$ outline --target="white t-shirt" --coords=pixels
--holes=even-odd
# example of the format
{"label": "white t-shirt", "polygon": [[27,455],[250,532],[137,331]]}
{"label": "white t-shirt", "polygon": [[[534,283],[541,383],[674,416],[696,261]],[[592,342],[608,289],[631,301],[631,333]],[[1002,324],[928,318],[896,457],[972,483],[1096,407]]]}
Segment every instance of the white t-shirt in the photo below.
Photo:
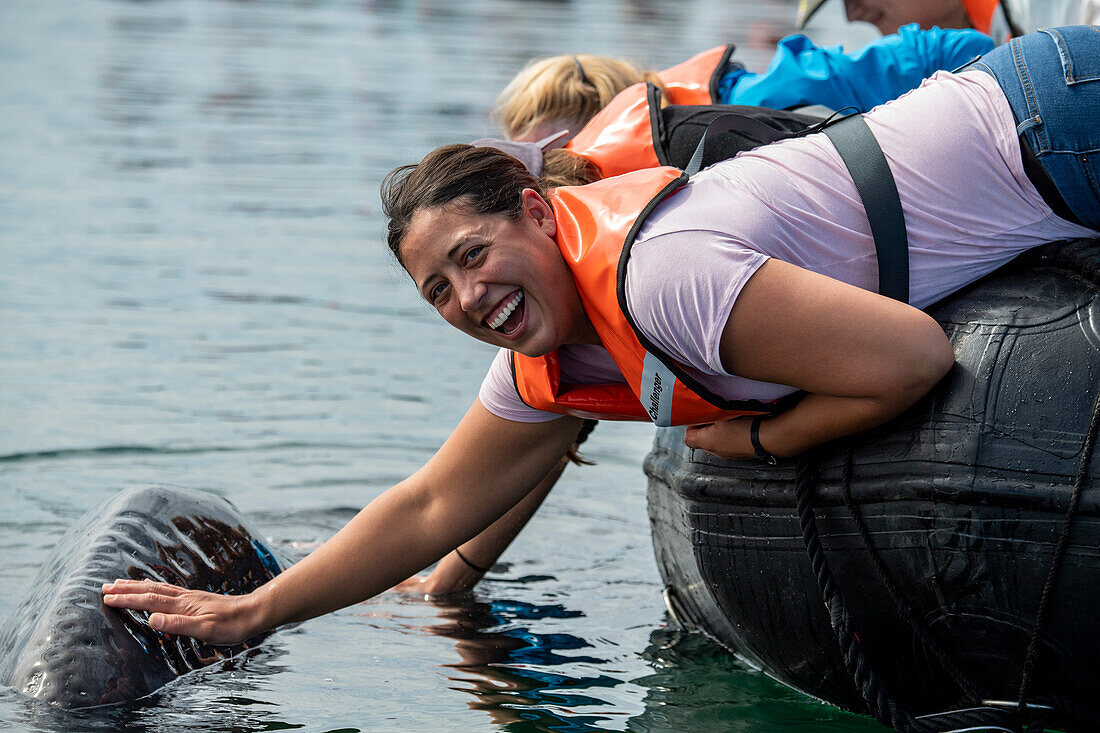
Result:
{"label": "white t-shirt", "polygon": [[[648,218],[633,246],[626,276],[626,298],[638,327],[655,345],[678,362],[711,391],[728,399],[769,401],[793,392],[795,388],[745,379],[724,372],[718,351],[723,328],[742,287],[770,256],[869,290],[878,289],[877,260],[866,214],[852,181],[833,144],[822,133],[771,144],[709,167],[661,204]],[[910,303],[922,309],[1001,266],[1023,251],[1051,240],[1096,236],[1095,232],[1056,217],[1024,174],[1012,112],[996,81],[984,71],[972,70],[957,75],[940,71],[918,89],[871,111],[865,117],[888,161],[899,192],[909,237]],[[495,358],[479,392],[480,400],[494,415],[532,423],[559,417],[524,405],[514,388],[508,351]],[[563,381],[574,383],[623,381],[608,353],[599,346],[566,346],[561,349]]]}

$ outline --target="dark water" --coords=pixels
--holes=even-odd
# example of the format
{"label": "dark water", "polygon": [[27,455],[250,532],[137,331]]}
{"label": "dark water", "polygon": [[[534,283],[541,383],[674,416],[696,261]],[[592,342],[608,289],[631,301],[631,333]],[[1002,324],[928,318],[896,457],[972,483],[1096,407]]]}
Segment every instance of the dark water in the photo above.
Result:
{"label": "dark water", "polygon": [[[292,556],[301,557],[380,492],[421,465],[468,407],[493,352],[446,327],[419,302],[383,247],[376,187],[384,172],[438,144],[493,133],[486,110],[507,79],[531,56],[582,51],[621,55],[661,68],[718,42],[736,41],[750,69],[765,63],[775,38],[788,32],[794,2],[527,1],[163,0],[159,2],[2,0],[0,18],[0,614],[10,614],[51,547],[74,519],[126,486],[165,483],[208,489],[230,498]],[[704,641],[668,629],[648,534],[640,461],[652,437],[645,426],[604,426],[594,434],[586,451],[599,465],[569,471],[538,517],[471,601],[439,606],[388,595],[277,635],[256,654],[188,677],[131,709],[62,716],[0,691],[0,730],[602,730],[869,731],[882,729],[787,691]]]}

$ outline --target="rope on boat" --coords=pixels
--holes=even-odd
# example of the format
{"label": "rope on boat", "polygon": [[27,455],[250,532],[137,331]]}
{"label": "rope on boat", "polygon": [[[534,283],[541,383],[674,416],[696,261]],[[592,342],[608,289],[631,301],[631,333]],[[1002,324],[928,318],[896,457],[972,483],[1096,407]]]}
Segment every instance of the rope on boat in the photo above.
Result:
{"label": "rope on boat", "polygon": [[[852,618],[830,572],[818,534],[813,509],[817,480],[816,464],[811,457],[801,457],[796,464],[796,501],[802,535],[844,663],[870,713],[879,721],[904,733],[946,733],[965,730],[1019,731],[1026,720],[1029,733],[1039,733],[1054,722],[1046,720],[1050,713],[1056,713],[1060,720],[1091,726],[1100,718],[1100,710],[1081,701],[1047,693],[1028,703],[1027,693],[1040,650],[1038,643],[1068,544],[1069,534],[1078,508],[1100,428],[1100,390],[1098,392],[1075,475],[1070,501],[1055,545],[1024,661],[1018,698],[1012,717],[1004,710],[987,706],[926,716],[915,717],[899,706],[885,682],[875,673],[863,649]],[[873,545],[871,535],[850,493],[852,466],[850,444],[844,453],[843,484],[845,502],[875,567],[902,618],[950,674],[966,698],[975,702],[979,696],[973,684],[925,629],[910,605],[904,598]],[[1100,281],[1100,248],[1081,249],[1080,242],[1064,242],[1034,251],[1029,264],[1061,266],[1093,282]]]}
{"label": "rope on boat", "polygon": [[[1038,733],[1046,725],[1032,715],[1026,700],[1032,672],[1039,653],[1038,641],[1068,543],[1069,535],[1088,473],[1093,451],[1100,429],[1100,395],[1098,391],[1074,480],[1071,497],[1054,550],[1025,658],[1016,717],[992,707],[979,707],[927,716],[915,717],[899,705],[887,685],[875,672],[863,648],[850,613],[829,568],[816,526],[813,504],[817,483],[817,464],[809,457],[799,458],[796,467],[796,501],[801,532],[845,666],[873,717],[903,733],[941,733],[968,729],[1005,731],[1011,733],[1021,730],[1020,718],[1031,717],[1029,733]],[[904,598],[872,544],[872,538],[850,493],[852,464],[849,446],[845,453],[843,479],[845,501],[875,567],[903,619],[936,656],[969,700],[975,702],[981,698],[973,684],[933,638],[926,633],[911,606]],[[1085,723],[1096,721],[1096,709],[1049,694],[1040,700],[1071,719]]]}
{"label": "rope on boat", "polygon": [[979,705],[986,696],[982,694],[972,680],[955,661],[920,619],[896,583],[875,547],[871,534],[851,493],[853,465],[851,442],[845,442],[843,459],[842,484],[844,501],[874,568],[893,602],[900,618],[918,638],[924,648],[932,652],[942,667],[951,677],[963,695],[963,700],[972,705]]}
{"label": "rope on boat", "polygon": [[956,711],[935,716],[936,720],[915,717],[899,705],[884,680],[876,674],[863,648],[852,617],[830,571],[817,529],[813,508],[813,497],[817,482],[816,463],[808,458],[800,458],[796,466],[796,499],[800,528],[815,576],[817,580],[844,663],[869,711],[877,720],[903,733],[942,733],[953,730],[982,729],[1015,733],[1021,729],[1005,711],[985,707]]}
{"label": "rope on boat", "polygon": [[1055,546],[1051,563],[1043,589],[1028,645],[1023,667],[1021,682],[1018,695],[1020,710],[1025,706],[1033,669],[1039,655],[1038,641],[1045,623],[1050,601],[1058,578],[1068,544],[1069,535],[1088,473],[1092,455],[1100,425],[1100,390],[1098,390],[1089,427],[1083,445],[1075,476],[1070,499]]}
{"label": "rope on boat", "polygon": [[[1047,611],[1064,558],[1070,532],[1089,471],[1093,451],[1100,433],[1100,392],[1098,392],[1090,423],[1081,451],[1070,499],[1054,551],[1025,656],[1018,698],[1020,709],[1025,705],[1033,671],[1039,655],[1038,641],[1046,621]],[[1023,267],[1051,266],[1072,272],[1095,286],[1100,282],[1100,240],[1078,240],[1055,243],[1031,250],[1019,259]],[[1050,706],[1070,721],[1079,722],[1088,729],[1095,726],[1100,717],[1100,709],[1082,701],[1053,694],[1043,694],[1034,698],[1033,702]]]}

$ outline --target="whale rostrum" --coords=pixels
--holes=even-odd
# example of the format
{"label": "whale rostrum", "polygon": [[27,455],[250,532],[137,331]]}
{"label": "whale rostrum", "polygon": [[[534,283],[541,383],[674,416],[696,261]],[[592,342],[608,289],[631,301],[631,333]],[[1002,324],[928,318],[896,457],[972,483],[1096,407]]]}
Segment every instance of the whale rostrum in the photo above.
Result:
{"label": "whale rostrum", "polygon": [[245,594],[271,579],[287,564],[269,550],[257,532],[230,502],[214,494],[194,490],[161,486],[126,490],[81,518],[58,543],[26,596],[0,630],[0,680],[18,693],[67,710],[115,704],[142,698],[183,674],[240,653],[260,643],[267,633],[236,645],[215,646],[184,637],[170,636],[148,628],[148,614],[110,608],[102,604],[101,585],[117,578],[149,579],[220,593]]}

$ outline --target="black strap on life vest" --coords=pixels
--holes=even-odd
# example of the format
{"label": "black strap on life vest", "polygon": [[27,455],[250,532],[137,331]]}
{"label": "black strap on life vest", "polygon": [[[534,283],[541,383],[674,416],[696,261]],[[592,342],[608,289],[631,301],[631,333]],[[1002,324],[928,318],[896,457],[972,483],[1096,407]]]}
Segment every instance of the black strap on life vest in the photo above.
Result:
{"label": "black strap on life vest", "polygon": [[[660,114],[654,118],[653,139],[660,163],[683,169],[689,162],[710,122],[723,115],[740,114],[759,120],[769,127],[780,130],[789,136],[798,134],[821,122],[823,118],[797,112],[745,105],[668,105],[660,109]],[[716,134],[712,142],[708,144],[702,165],[705,167],[719,161],[734,157],[738,153],[755,149],[764,143],[753,135],[739,131]],[[771,141],[775,134],[765,129]]]}
{"label": "black strap on life vest", "polygon": [[907,233],[904,216],[895,182],[880,146],[860,114],[853,114],[827,126],[823,131],[837,149],[852,178],[865,209],[876,247],[879,275],[879,293],[906,303],[909,299],[909,270]]}
{"label": "black strap on life vest", "polygon": [[696,175],[704,166],[704,162],[711,159],[708,154],[715,138],[722,133],[733,132],[746,135],[758,141],[762,145],[793,136],[790,132],[778,129],[747,115],[736,113],[730,113],[717,116],[709,123],[684,171],[690,176]]}

